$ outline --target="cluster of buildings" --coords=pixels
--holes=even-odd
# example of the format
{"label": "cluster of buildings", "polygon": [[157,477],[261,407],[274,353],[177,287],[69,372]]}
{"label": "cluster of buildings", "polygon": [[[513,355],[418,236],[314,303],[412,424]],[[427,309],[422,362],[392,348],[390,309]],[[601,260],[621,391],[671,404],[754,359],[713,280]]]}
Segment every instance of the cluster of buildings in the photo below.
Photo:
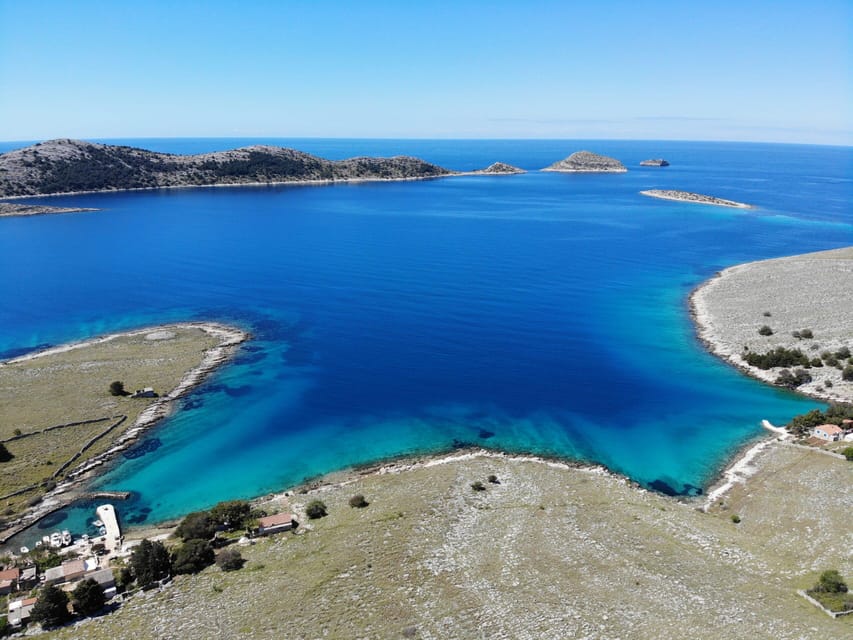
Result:
{"label": "cluster of buildings", "polygon": [[37,600],[35,597],[12,597],[17,593],[27,593],[36,586],[45,586],[54,585],[71,593],[83,580],[94,579],[103,589],[107,600],[116,595],[116,586],[112,569],[100,566],[97,558],[64,560],[59,566],[50,568],[39,576],[36,567],[13,568],[0,572],[0,594],[8,594],[10,598],[8,606],[8,623],[17,628],[29,620],[31,611]]}

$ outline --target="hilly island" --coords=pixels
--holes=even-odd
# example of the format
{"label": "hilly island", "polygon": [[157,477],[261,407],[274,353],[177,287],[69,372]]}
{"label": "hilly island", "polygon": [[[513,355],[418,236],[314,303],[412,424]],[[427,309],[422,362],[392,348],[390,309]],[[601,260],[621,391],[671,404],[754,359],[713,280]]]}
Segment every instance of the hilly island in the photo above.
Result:
{"label": "hilly island", "polygon": [[371,180],[399,180],[436,177],[453,174],[449,170],[413,157],[374,158],[360,157],[337,161],[327,160],[296,150],[264,145],[257,145],[233,150],[193,155],[161,153],[125,146],[110,145],[67,139],[58,139],[40,143],[0,155],[0,197],[15,197],[98,191],[194,186]]}

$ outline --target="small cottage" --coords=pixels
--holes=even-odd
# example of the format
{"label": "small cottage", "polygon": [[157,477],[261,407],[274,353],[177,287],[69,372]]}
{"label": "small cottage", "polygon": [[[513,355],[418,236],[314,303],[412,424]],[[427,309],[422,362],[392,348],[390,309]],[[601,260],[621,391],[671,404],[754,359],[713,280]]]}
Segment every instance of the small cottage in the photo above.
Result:
{"label": "small cottage", "polygon": [[9,602],[8,609],[8,620],[9,624],[16,627],[20,626],[30,618],[32,609],[37,602],[37,598],[27,598]]}
{"label": "small cottage", "polygon": [[287,512],[269,516],[263,517],[259,519],[258,535],[269,535],[290,530],[294,528],[296,520],[293,514]]}
{"label": "small cottage", "polygon": [[152,387],[147,387],[142,389],[138,389],[130,396],[133,398],[152,398],[157,396]]}
{"label": "small cottage", "polygon": [[839,426],[832,424],[823,424],[825,425],[820,425],[814,428],[813,435],[818,438],[828,441],[835,441],[839,440],[843,432],[843,431]]}
{"label": "small cottage", "polygon": [[17,589],[18,582],[20,577],[20,569],[16,568],[0,571],[0,595],[6,595]]}

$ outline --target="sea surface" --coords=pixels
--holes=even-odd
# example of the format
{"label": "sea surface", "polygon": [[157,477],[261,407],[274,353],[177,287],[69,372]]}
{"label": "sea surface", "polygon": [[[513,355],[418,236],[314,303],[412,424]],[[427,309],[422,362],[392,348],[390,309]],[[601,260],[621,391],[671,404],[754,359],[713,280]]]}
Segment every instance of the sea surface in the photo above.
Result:
{"label": "sea surface", "polygon": [[[125,525],[163,521],[229,498],[248,498],[294,485],[318,474],[394,456],[444,451],[471,445],[599,463],[648,487],[674,495],[698,495],[741,446],[762,435],[760,420],[780,423],[819,404],[751,380],[708,354],[695,336],[686,301],[692,288],[731,264],[853,244],[851,148],[761,144],[615,141],[522,141],[157,139],[107,141],[176,153],[197,153],[261,142],[289,146],[334,159],[362,155],[414,155],[453,169],[470,170],[501,160],[532,171],[524,175],[455,177],[424,181],[338,185],[175,189],[34,199],[48,204],[100,208],[99,212],[0,219],[0,352],[5,353],[163,322],[204,319],[237,324],[255,335],[234,361],[179,403],[181,409],[145,436],[139,447],[95,483],[98,488],[134,491],[132,500],[117,505]],[[575,175],[535,172],[581,148],[618,157],[631,169],[627,174]],[[755,204],[752,211],[648,199],[637,192],[652,188],[684,189]],[[81,534],[94,515],[90,504],[52,515],[42,529],[69,528]],[[640,168],[641,159],[666,157],[670,168]],[[23,145],[4,142],[0,152]]]}

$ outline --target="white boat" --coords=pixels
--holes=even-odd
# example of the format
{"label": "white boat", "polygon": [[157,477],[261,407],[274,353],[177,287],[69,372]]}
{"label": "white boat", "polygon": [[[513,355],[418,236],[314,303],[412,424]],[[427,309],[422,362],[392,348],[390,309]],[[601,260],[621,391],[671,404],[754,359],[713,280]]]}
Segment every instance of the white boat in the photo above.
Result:
{"label": "white boat", "polygon": [[89,535],[87,534],[82,534],[81,538],[83,542],[88,542],[89,540]]}
{"label": "white boat", "polygon": [[42,541],[41,542],[43,546],[49,547],[50,545],[50,535],[46,535],[42,537]]}
{"label": "white boat", "polygon": [[68,546],[72,544],[72,538],[71,534],[68,530],[64,530],[61,532],[62,540],[62,546]]}
{"label": "white boat", "polygon": [[93,526],[99,528],[104,526],[104,523],[99,519],[97,519],[92,522],[92,524]]}
{"label": "white boat", "polygon": [[42,546],[43,542],[42,541],[38,541],[35,543],[35,547],[38,548],[40,548]]}
{"label": "white boat", "polygon": [[99,533],[101,536],[105,536],[107,532],[107,531],[105,526],[101,526],[99,529]]}
{"label": "white boat", "polygon": [[20,553],[22,554],[26,554],[30,551],[28,547],[24,546],[20,547]]}
{"label": "white boat", "polygon": [[62,534],[59,532],[53,532],[50,537],[50,546],[53,548],[60,548],[62,545]]}

